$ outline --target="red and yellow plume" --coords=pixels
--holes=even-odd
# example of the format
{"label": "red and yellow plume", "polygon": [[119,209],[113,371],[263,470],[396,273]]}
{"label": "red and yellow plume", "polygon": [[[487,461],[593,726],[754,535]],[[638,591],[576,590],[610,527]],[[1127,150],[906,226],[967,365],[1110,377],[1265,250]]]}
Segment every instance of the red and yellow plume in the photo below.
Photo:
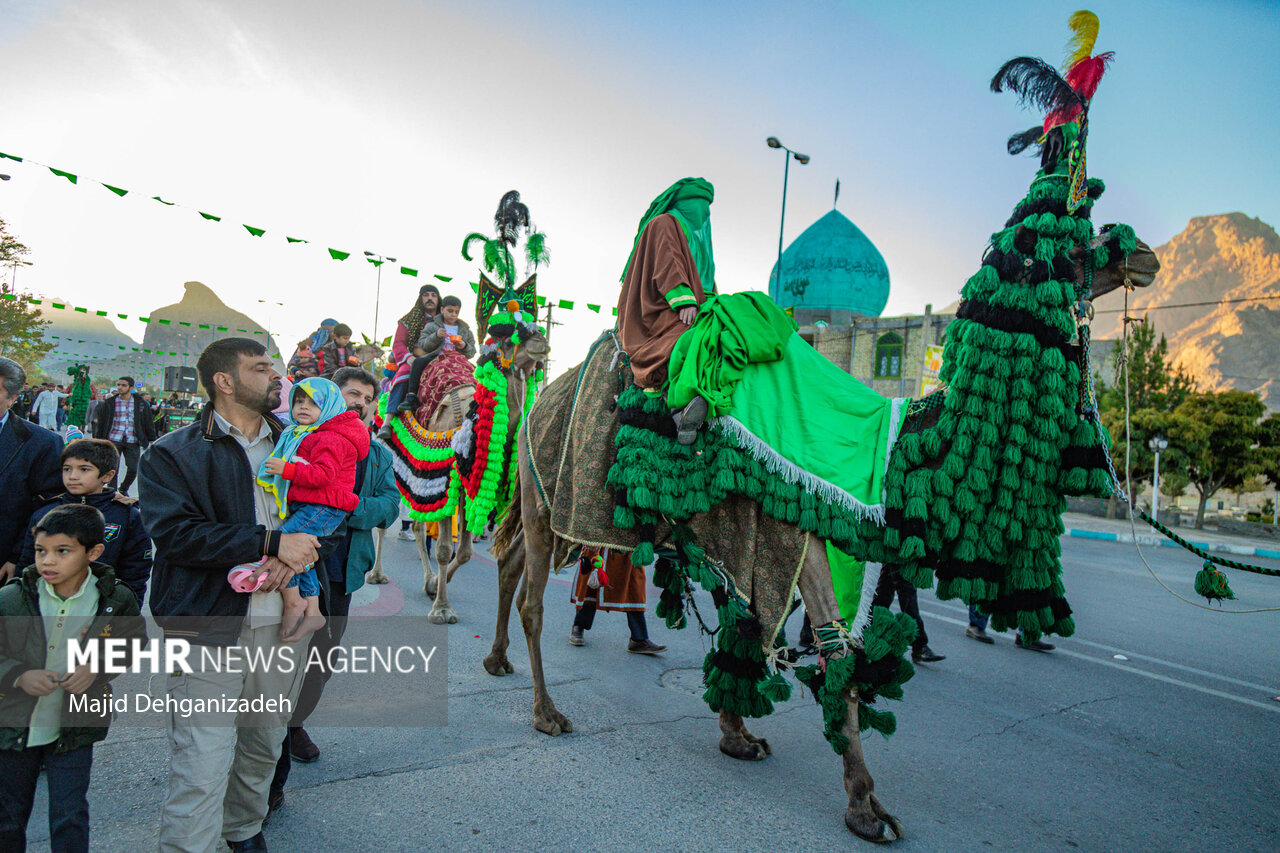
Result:
{"label": "red and yellow plume", "polygon": [[[1099,17],[1087,10],[1079,10],[1072,14],[1069,20],[1072,36],[1067,45],[1067,54],[1063,67],[1066,81],[1085,103],[1091,100],[1103,75],[1115,54],[1111,52],[1091,56],[1100,28]],[[1043,127],[1046,132],[1054,127],[1075,120],[1084,109],[1078,104],[1072,104],[1066,108],[1053,112],[1046,117]]]}

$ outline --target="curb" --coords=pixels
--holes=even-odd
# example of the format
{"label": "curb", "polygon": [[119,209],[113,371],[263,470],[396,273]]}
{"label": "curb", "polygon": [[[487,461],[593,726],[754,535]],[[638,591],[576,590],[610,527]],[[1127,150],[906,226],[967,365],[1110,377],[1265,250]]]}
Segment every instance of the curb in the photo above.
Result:
{"label": "curb", "polygon": [[[1082,529],[1069,529],[1065,534],[1077,538],[1133,544],[1152,547],[1181,547],[1176,543],[1158,535],[1134,535],[1130,533],[1113,533]],[[1249,546],[1236,545],[1223,542],[1199,542],[1188,539],[1191,544],[1205,551],[1229,554],[1239,556],[1258,557],[1272,559],[1280,559],[1280,550]]]}

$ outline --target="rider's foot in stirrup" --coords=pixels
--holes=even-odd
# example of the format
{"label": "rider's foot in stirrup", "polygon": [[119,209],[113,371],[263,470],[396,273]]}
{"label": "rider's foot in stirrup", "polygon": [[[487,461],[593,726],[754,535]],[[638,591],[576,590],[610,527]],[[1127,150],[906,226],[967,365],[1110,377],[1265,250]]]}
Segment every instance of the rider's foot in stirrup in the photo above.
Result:
{"label": "rider's foot in stirrup", "polygon": [[408,393],[398,408],[397,412],[414,412],[419,408],[420,404],[417,394]]}
{"label": "rider's foot in stirrup", "polygon": [[672,416],[677,428],[677,442],[682,445],[691,445],[695,441],[697,433],[705,423],[708,412],[708,403],[702,396],[695,396],[686,406],[678,410],[673,410]]}

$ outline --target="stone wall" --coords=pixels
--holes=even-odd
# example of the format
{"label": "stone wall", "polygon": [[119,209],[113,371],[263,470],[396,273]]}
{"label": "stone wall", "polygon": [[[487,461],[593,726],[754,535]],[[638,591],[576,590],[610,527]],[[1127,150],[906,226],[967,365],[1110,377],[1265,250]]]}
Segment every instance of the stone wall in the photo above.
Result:
{"label": "stone wall", "polygon": [[1219,532],[1261,538],[1271,539],[1280,541],[1280,528],[1274,525],[1232,520],[1219,517],[1217,524]]}
{"label": "stone wall", "polygon": [[[954,314],[933,314],[929,305],[924,314],[873,318],[852,318],[849,325],[801,325],[801,335],[836,365],[887,397],[918,397],[923,374],[925,347],[943,343],[945,329],[954,318]],[[892,378],[876,378],[874,361],[878,342],[889,332],[897,335],[904,340],[901,376]]]}

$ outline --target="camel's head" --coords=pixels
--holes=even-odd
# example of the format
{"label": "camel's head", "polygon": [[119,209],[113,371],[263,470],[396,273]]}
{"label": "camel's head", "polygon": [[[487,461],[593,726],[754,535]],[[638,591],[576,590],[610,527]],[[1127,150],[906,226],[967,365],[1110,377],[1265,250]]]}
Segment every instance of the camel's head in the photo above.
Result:
{"label": "camel's head", "polygon": [[544,369],[549,351],[549,344],[543,331],[538,325],[528,320],[492,326],[489,330],[493,336],[489,345],[497,350],[501,365],[525,376],[530,376],[539,369]]}
{"label": "camel's head", "polygon": [[353,351],[356,358],[361,365],[368,369],[370,365],[375,365],[381,360],[385,353],[384,349],[376,343],[371,341],[367,341],[355,347]]}

